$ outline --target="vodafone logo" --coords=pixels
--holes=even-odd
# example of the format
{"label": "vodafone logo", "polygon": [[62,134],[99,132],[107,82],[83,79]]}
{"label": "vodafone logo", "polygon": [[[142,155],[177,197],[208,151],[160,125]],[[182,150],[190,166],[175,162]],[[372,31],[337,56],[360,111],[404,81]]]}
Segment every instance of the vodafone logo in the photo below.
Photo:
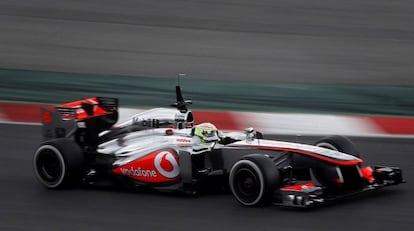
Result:
{"label": "vodafone logo", "polygon": [[174,154],[169,151],[160,151],[162,152],[158,153],[154,159],[154,163],[155,167],[159,173],[163,176],[167,178],[174,178],[178,176],[180,172],[180,168],[179,168],[177,160]]}

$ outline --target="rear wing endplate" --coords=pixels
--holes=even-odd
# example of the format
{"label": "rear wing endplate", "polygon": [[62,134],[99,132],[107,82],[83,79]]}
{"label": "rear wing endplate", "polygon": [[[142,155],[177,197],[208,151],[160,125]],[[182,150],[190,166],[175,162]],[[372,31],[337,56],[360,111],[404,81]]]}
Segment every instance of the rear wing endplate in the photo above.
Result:
{"label": "rear wing endplate", "polygon": [[[42,131],[43,139],[46,140],[57,138],[67,138],[77,134],[76,132],[80,129],[85,130],[77,136],[83,136],[88,140],[94,140],[98,135],[98,133],[109,128],[118,121],[118,99],[114,98],[100,97],[94,97],[68,103],[62,104],[56,107],[54,111],[43,108],[41,109],[42,121],[43,126]],[[81,137],[74,137],[78,140]]]}

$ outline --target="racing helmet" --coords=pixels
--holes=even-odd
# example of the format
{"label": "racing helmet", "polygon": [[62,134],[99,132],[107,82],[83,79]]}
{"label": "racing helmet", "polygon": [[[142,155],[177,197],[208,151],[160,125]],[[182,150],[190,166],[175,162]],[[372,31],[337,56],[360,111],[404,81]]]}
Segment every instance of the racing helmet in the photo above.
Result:
{"label": "racing helmet", "polygon": [[219,132],[215,125],[211,123],[202,123],[194,127],[194,135],[199,137],[202,142],[207,142],[205,143],[214,142],[220,140]]}

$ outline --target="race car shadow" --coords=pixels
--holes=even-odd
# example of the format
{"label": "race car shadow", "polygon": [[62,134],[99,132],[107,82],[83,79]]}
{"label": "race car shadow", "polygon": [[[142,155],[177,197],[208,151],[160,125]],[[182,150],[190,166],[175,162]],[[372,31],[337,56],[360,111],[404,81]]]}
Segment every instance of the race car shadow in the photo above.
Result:
{"label": "race car shadow", "polygon": [[[159,190],[149,187],[134,187],[130,185],[124,185],[104,184],[85,184],[73,190],[84,190],[112,192],[115,194],[135,195],[139,198],[140,195],[149,200],[153,199],[174,200],[187,201],[186,203],[198,202],[207,200],[214,202],[216,197],[219,203],[225,203],[228,199],[228,205],[231,206],[237,205],[245,209],[254,209],[259,207],[250,208],[240,205],[232,196],[228,188],[224,187],[212,187],[202,188],[198,191],[189,191]],[[385,208],[388,204],[392,204],[396,201],[401,201],[401,198],[407,197],[409,201],[409,196],[404,188],[398,187],[391,187],[361,193],[343,198],[338,198],[334,200],[330,200],[314,206],[308,207],[294,207],[278,205],[266,205],[261,207],[263,208],[273,210],[297,212],[314,212],[345,208],[357,208],[374,203],[379,204],[383,204]]]}
{"label": "race car shadow", "polygon": [[77,189],[85,190],[100,191],[119,193],[133,194],[142,195],[155,195],[160,197],[183,198],[211,197],[219,195],[230,195],[230,190],[226,187],[223,186],[207,187],[204,185],[190,189],[186,190],[162,189],[157,189],[152,187],[138,186],[133,186],[129,184],[114,184],[112,181],[111,183],[87,184],[80,185]]}

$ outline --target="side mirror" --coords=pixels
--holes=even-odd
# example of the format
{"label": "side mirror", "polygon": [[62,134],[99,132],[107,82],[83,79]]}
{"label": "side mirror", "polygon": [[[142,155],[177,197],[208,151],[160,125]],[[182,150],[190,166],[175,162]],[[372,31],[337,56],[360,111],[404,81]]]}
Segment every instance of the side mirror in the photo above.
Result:
{"label": "side mirror", "polygon": [[256,135],[254,134],[256,133],[254,129],[251,127],[244,129],[244,131],[246,135],[246,140],[252,140],[254,139]]}
{"label": "side mirror", "polygon": [[256,131],[251,127],[244,129],[244,131],[246,135],[246,140],[252,140],[256,138],[257,139],[264,139],[263,134],[260,132]]}

